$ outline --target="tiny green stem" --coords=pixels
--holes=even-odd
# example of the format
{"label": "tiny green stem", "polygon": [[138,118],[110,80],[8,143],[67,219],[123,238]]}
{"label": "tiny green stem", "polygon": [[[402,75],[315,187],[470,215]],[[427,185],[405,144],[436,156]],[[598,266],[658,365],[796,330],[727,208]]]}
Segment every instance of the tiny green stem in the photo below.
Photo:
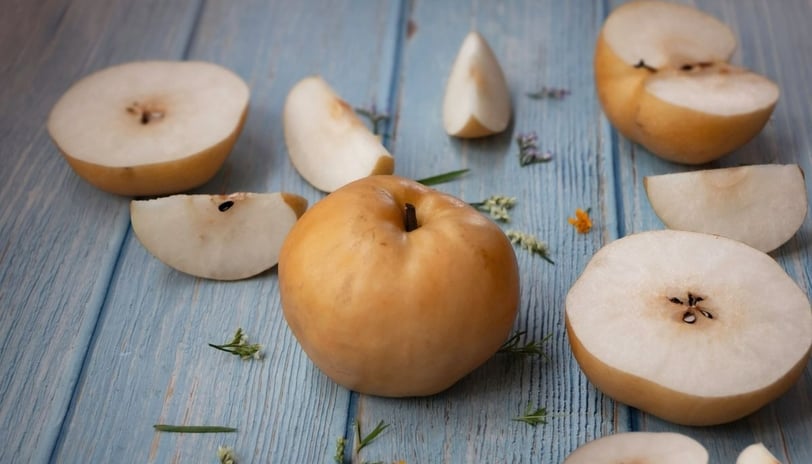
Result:
{"label": "tiny green stem", "polygon": [[206,425],[200,426],[171,425],[165,424],[156,424],[153,426],[156,431],[164,432],[185,433],[228,433],[235,432],[238,430],[232,427],[218,426],[210,426]]}
{"label": "tiny green stem", "polygon": [[417,180],[418,183],[428,186],[436,185],[454,180],[462,176],[470,171],[470,169],[462,169],[448,172],[434,176],[429,177]]}
{"label": "tiny green stem", "polygon": [[360,424],[357,420],[355,423],[356,431],[359,441],[355,448],[355,454],[359,453],[362,449],[368,445],[382,433],[390,425],[385,423],[381,420],[371,432],[367,435],[363,436],[361,432]]}

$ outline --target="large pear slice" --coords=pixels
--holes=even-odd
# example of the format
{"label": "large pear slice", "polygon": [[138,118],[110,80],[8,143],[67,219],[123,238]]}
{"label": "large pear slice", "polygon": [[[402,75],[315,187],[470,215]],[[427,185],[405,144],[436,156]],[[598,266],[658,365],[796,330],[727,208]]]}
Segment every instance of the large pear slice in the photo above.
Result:
{"label": "large pear slice", "polygon": [[379,138],[366,127],[349,104],[340,98],[335,92],[321,77],[311,76],[301,80],[289,91],[284,108],[284,134],[290,160],[301,176],[319,190],[331,192],[352,181],[375,174],[392,174],[394,170],[394,159],[382,144]]}
{"label": "large pear slice", "polygon": [[503,71],[494,53],[484,38],[478,32],[470,32],[464,40],[458,53],[447,82],[443,103],[443,121],[445,130],[449,135],[462,138],[470,138],[486,136],[504,131],[507,127],[511,117],[511,106],[510,95]]}
{"label": "large pear slice", "polygon": [[598,37],[594,59],[596,87],[601,104],[608,119],[626,137],[641,144],[655,154],[665,159],[686,164],[700,164],[719,158],[747,142],[761,130],[769,118],[779,97],[779,88],[769,79],[727,63],[736,48],[736,40],[730,28],[715,18],[690,6],[658,1],[637,1],[627,3],[614,10],[606,20]]}
{"label": "large pear slice", "polygon": [[782,464],[762,443],[757,443],[749,446],[740,453],[736,461],[736,464]]}
{"label": "large pear slice", "polygon": [[98,188],[116,194],[131,196],[150,196],[182,192],[203,184],[215,174],[229,154],[242,128],[247,112],[249,97],[249,88],[240,77],[219,65],[202,62],[143,61],[117,65],[91,74],[78,81],[57,101],[48,118],[47,127],[52,139],[77,174]]}
{"label": "large pear slice", "polygon": [[685,435],[676,433],[632,432],[627,432],[606,436],[586,443],[575,450],[564,460],[564,464],[708,464],[709,456],[705,447],[695,440]]}
{"label": "large pear slice", "polygon": [[708,425],[729,422],[754,412],[786,391],[797,381],[807,364],[812,346],[812,312],[807,296],[771,257],[743,243],[719,236],[685,231],[661,230],[634,234],[607,244],[595,254],[566,296],[566,326],[573,354],[587,377],[597,388],[616,400],[672,422],[689,425]]}
{"label": "large pear slice", "polygon": [[709,233],[736,239],[765,252],[772,251],[790,239],[802,225],[807,212],[807,196],[803,173],[797,165],[756,165],[651,176],[643,179],[648,198],[654,211],[668,228]]}
{"label": "large pear slice", "polygon": [[288,193],[236,193],[228,195],[177,195],[151,200],[133,200],[130,207],[132,227],[138,239],[149,252],[170,267],[185,273],[204,278],[222,280],[237,280],[255,275],[276,265],[282,244],[289,231],[307,207],[307,201],[300,196]]}

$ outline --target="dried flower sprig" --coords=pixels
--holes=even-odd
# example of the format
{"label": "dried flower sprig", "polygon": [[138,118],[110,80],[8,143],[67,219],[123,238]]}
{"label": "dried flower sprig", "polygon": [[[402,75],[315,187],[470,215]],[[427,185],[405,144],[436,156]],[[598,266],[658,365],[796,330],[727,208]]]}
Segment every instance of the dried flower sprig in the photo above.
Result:
{"label": "dried flower sprig", "polygon": [[588,233],[591,229],[593,224],[591,219],[589,215],[591,209],[584,210],[578,207],[575,212],[575,217],[569,217],[568,222],[575,228],[578,233],[584,234]]}
{"label": "dried flower sprig", "polygon": [[385,123],[389,119],[389,115],[386,113],[378,112],[375,104],[374,103],[368,107],[359,107],[355,108],[356,113],[364,117],[369,120],[372,125],[372,129],[373,133],[377,135],[381,133],[379,127],[380,124]]}
{"label": "dried flower sprig", "polygon": [[237,461],[234,452],[233,448],[225,446],[218,446],[217,453],[219,459],[221,464],[237,464]]}
{"label": "dried flower sprig", "polygon": [[538,149],[538,136],[534,130],[528,133],[521,133],[517,135],[516,139],[519,149],[519,160],[520,166],[525,166],[536,163],[545,163],[551,161],[553,157],[551,152],[548,151],[542,152]]}
{"label": "dried flower sprig", "polygon": [[513,230],[506,231],[506,235],[511,242],[512,243],[530,252],[538,255],[543,259],[551,264],[555,264],[553,260],[549,257],[549,249],[546,243],[529,234]]}
{"label": "dried flower sprig", "polygon": [[571,94],[571,90],[564,88],[551,87],[543,86],[539,91],[535,92],[529,92],[526,94],[529,98],[538,100],[541,99],[551,99],[560,100],[565,98]]}
{"label": "dried flower sprig", "polygon": [[517,417],[512,420],[516,421],[523,422],[534,427],[539,424],[547,424],[546,418],[547,414],[546,408],[542,407],[536,408],[534,411],[532,404],[529,403],[525,411],[524,415]]}
{"label": "dried flower sprig", "polygon": [[209,343],[208,345],[213,348],[239,356],[244,360],[254,359],[258,360],[262,359],[262,344],[249,344],[246,336],[241,328],[238,328],[233,338],[229,343],[220,345]]}
{"label": "dried flower sprig", "polygon": [[344,458],[346,443],[346,439],[343,437],[339,437],[336,442],[336,449],[333,460],[337,464],[344,464]]}
{"label": "dried flower sprig", "polygon": [[490,197],[489,197],[483,201],[470,204],[479,210],[488,213],[494,220],[502,222],[510,222],[509,210],[513,208],[518,200],[514,197],[510,197],[499,195],[495,195]]}
{"label": "dried flower sprig", "polygon": [[520,343],[520,339],[526,335],[526,331],[519,331],[513,335],[502,345],[498,351],[500,353],[523,357],[534,356],[540,356],[550,360],[549,355],[543,351],[542,346],[547,340],[549,340],[552,334],[547,335],[539,341],[532,341],[522,345]]}

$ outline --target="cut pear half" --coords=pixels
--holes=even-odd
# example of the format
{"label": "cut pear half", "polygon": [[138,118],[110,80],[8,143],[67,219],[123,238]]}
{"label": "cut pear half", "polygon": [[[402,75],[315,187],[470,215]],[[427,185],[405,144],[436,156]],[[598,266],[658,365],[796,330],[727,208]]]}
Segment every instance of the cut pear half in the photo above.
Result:
{"label": "cut pear half", "polygon": [[445,130],[449,135],[462,138],[470,138],[486,136],[504,131],[508,126],[511,116],[511,106],[510,95],[503,71],[494,53],[484,38],[478,32],[470,32],[464,40],[458,53],[447,82],[443,103],[443,121]]}
{"label": "cut pear half", "polygon": [[214,176],[229,154],[242,128],[248,110],[249,90],[245,82],[231,71],[216,64],[204,62],[144,61],[121,64],[95,72],[76,82],[57,102],[50,113],[47,124],[49,134],[70,165],[78,175],[100,189],[117,194],[131,196],[148,196],[178,193],[199,186]]}
{"label": "cut pear half", "polygon": [[300,196],[288,193],[236,193],[228,195],[177,195],[151,200],[133,200],[130,207],[132,227],[138,239],[151,254],[172,268],[194,276],[219,280],[236,280],[251,277],[276,265],[282,244],[289,231],[307,207],[307,201]]}
{"label": "cut pear half", "polygon": [[757,443],[749,446],[740,453],[736,461],[736,464],[782,464],[762,443]]}
{"label": "cut pear half", "polygon": [[727,63],[736,48],[736,40],[730,28],[714,17],[690,6],[658,1],[637,1],[623,4],[611,13],[602,27],[596,46],[594,60],[596,89],[603,109],[608,119],[619,132],[664,159],[687,164],[700,164],[719,158],[746,143],[761,131],[772,113],[780,94],[778,86],[767,78]]}
{"label": "cut pear half", "polygon": [[790,239],[802,225],[807,213],[807,193],[803,174],[798,165],[755,165],[738,167],[649,176],[643,179],[647,195],[653,210],[668,228],[715,234],[738,240],[765,252],[774,250]]}
{"label": "cut pear half", "polygon": [[685,231],[661,230],[630,235],[606,245],[595,254],[568,293],[565,304],[566,326],[572,351],[585,375],[597,388],[616,400],[671,422],[688,425],[709,425],[729,422],[750,414],[776,398],[793,386],[807,365],[812,344],[812,312],[807,296],[770,256],[738,241],[719,236]]}
{"label": "cut pear half", "polygon": [[705,447],[695,440],[685,435],[677,433],[631,432],[626,432],[606,436],[586,443],[578,448],[564,460],[564,464],[708,464],[709,456]]}
{"label": "cut pear half", "polygon": [[350,105],[339,97],[335,92],[321,77],[311,76],[301,80],[290,90],[285,103],[283,121],[285,139],[290,160],[301,176],[320,191],[331,192],[354,180],[377,174],[392,174],[394,170],[394,159],[382,144],[380,139],[367,128]]}

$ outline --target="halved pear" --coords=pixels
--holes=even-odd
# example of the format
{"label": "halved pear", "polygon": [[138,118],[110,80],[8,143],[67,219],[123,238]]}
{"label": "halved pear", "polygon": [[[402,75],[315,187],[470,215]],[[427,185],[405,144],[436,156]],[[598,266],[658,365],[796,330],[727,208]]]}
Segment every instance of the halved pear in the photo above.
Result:
{"label": "halved pear", "polygon": [[126,63],[101,70],[80,79],[57,101],[48,118],[47,128],[54,142],[77,174],[98,188],[116,194],[131,196],[147,196],[177,193],[199,186],[214,176],[229,154],[242,128],[248,110],[249,88],[241,78],[226,68],[207,62],[142,61]]}
{"label": "halved pear", "polygon": [[662,432],[626,432],[606,436],[586,443],[575,450],[564,460],[564,464],[692,464],[708,464],[709,456],[705,447],[695,440],[683,434]]}
{"label": "halved pear", "polygon": [[348,103],[341,99],[329,85],[318,75],[301,79],[290,91],[285,102],[283,121],[285,139],[290,160],[301,176],[319,190],[331,192],[352,181],[375,174],[392,174],[394,170],[394,159],[381,142],[380,138],[370,131]]}
{"label": "halved pear", "polygon": [[568,293],[565,304],[565,322],[573,354],[588,379],[600,390],[614,399],[671,422],[688,425],[708,425],[729,422],[748,415],[778,397],[795,384],[807,365],[812,347],[812,312],[807,296],[770,256],[738,241],[715,235],[675,230],[659,230],[630,235],[606,245],[595,254]]}
{"label": "halved pear", "polygon": [[729,168],[649,176],[643,179],[648,198],[654,211],[668,228],[715,234],[738,240],[765,252],[772,251],[790,239],[802,225],[807,213],[807,195],[803,173],[798,165],[755,165]]}
{"label": "halved pear", "polygon": [[130,206],[132,227],[138,239],[151,254],[172,268],[191,275],[215,280],[236,280],[253,276],[276,265],[282,244],[289,231],[307,207],[307,201],[297,194],[278,193],[236,193],[228,195],[177,195],[150,200],[133,200]]}
{"label": "halved pear", "polygon": [[740,453],[736,461],[736,464],[782,464],[762,443],[757,443],[749,446]]}
{"label": "halved pear", "polygon": [[736,48],[736,40],[730,28],[715,18],[690,6],[658,1],[637,1],[624,4],[613,11],[606,20],[598,37],[594,59],[595,79],[598,96],[607,118],[624,136],[639,143],[655,154],[667,160],[688,164],[700,164],[719,158],[752,139],[764,126],[772,113],[780,93],[776,84],[766,78],[727,63]]}
{"label": "halved pear", "polygon": [[470,138],[486,136],[504,131],[507,127],[511,117],[511,104],[510,95],[503,71],[494,53],[484,38],[478,32],[470,32],[464,40],[452,68],[446,86],[443,104],[443,121],[445,130],[449,135],[462,138]]}

